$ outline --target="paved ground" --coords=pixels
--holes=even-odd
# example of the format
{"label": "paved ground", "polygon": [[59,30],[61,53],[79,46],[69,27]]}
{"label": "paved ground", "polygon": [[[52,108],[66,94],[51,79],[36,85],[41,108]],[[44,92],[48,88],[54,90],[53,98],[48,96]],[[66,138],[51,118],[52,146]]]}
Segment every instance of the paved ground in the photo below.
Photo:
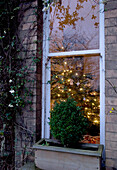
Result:
{"label": "paved ground", "polygon": [[39,170],[37,167],[36,169],[34,163],[27,163],[27,164],[23,166],[20,170]]}

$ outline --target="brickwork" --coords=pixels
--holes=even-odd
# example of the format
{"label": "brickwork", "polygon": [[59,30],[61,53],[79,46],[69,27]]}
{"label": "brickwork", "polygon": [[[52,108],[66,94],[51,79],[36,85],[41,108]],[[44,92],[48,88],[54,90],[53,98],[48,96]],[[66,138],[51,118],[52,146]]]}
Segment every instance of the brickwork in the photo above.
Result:
{"label": "brickwork", "polygon": [[[31,66],[32,70],[30,73],[29,79],[31,77],[37,81],[31,84],[26,85],[32,89],[34,95],[31,99],[33,103],[30,110],[30,106],[27,106],[23,112],[22,116],[17,115],[17,121],[19,125],[25,125],[23,127],[19,126],[16,129],[16,160],[17,168],[21,162],[25,157],[23,157],[24,147],[26,143],[27,145],[27,155],[30,150],[37,137],[38,140],[41,135],[41,131],[39,131],[41,124],[41,86],[42,66],[41,61],[37,64],[32,63],[32,56],[40,57],[40,46],[42,46],[42,41],[38,41],[38,46],[35,42],[42,39],[43,28],[38,26],[43,26],[42,19],[40,14],[35,15],[37,12],[37,4],[37,0],[32,1],[21,3],[23,14],[18,18],[22,18],[20,22],[19,31],[19,35],[23,45],[23,50],[20,54],[25,61]],[[116,94],[117,86],[117,0],[107,0],[107,4],[105,6],[105,60],[106,78],[105,95],[106,99],[105,103],[106,103],[105,107],[106,111],[106,133],[105,131],[106,143],[105,147],[106,155],[106,170],[113,170],[117,169],[117,114],[114,112],[110,113],[111,108],[113,107],[117,110],[117,92]],[[35,132],[33,137],[29,137],[31,132]],[[38,9],[41,13],[42,10],[39,3]],[[24,131],[28,128],[28,132]],[[29,142],[27,142],[27,135]],[[40,3],[42,1],[38,1]]]}
{"label": "brickwork", "polygon": [[[32,151],[32,147],[36,140],[36,135],[37,131],[36,127],[37,121],[37,114],[38,116],[37,109],[37,104],[39,105],[38,101],[37,100],[37,72],[37,63],[33,62],[35,61],[32,59],[37,57],[37,29],[38,31],[37,24],[38,24],[37,19],[37,6],[38,8],[37,0],[33,0],[29,1],[21,1],[20,8],[21,6],[21,10],[19,14],[19,21],[20,23],[19,28],[19,32],[18,32],[21,43],[21,49],[22,49],[19,55],[21,56],[24,61],[24,62],[29,69],[29,77],[27,78],[28,84],[27,82],[26,86],[29,90],[33,92],[33,96],[26,97],[28,98],[26,99],[32,102],[32,104],[27,105],[22,111],[22,115],[17,115],[16,121],[17,123],[15,133],[15,156],[16,170],[18,170],[27,159],[28,158],[32,159],[31,154],[33,155]],[[39,81],[41,78],[41,76],[39,76]],[[42,87],[38,87],[40,90],[41,88]],[[33,80],[35,81],[30,81]]]}
{"label": "brickwork", "polygon": [[[110,111],[113,106],[116,110],[117,108],[117,92],[116,94],[117,86],[117,1],[115,0],[108,0],[107,3],[107,5],[105,5],[105,52],[106,76],[106,88],[105,86],[106,94],[105,93],[106,101],[106,135],[105,133],[106,141],[105,149],[106,151],[106,170],[108,170],[117,169],[117,114],[114,110],[111,114]],[[114,87],[115,89],[112,88]]]}

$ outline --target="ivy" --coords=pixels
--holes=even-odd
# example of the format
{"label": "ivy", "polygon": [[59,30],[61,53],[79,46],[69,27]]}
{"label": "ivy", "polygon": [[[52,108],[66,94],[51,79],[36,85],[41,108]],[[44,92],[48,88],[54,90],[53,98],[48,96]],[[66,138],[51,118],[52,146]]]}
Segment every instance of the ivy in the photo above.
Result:
{"label": "ivy", "polygon": [[[21,54],[20,53],[23,49],[23,45],[18,36],[18,29],[19,23],[18,14],[20,10],[20,0],[1,0],[0,5],[0,59],[0,138],[2,139],[3,145],[4,147],[1,147],[1,151],[5,157],[5,152],[3,153],[5,147],[5,141],[6,133],[10,134],[12,139],[13,138],[14,138],[14,129],[17,124],[16,117],[18,114],[22,115],[22,110],[23,110],[25,106],[29,105],[29,108],[32,112],[33,110],[31,106],[32,105],[33,89],[31,91],[29,83],[34,83],[35,81],[30,75],[29,77],[29,73],[34,71],[35,70],[31,67],[34,63],[38,63],[40,60],[35,57],[32,57],[32,61],[31,64],[26,65],[26,60],[22,58]],[[26,130],[26,135],[29,139],[29,133],[31,139],[33,136],[33,132],[28,133],[28,129],[22,125],[21,128]],[[11,150],[9,151],[14,153],[14,148],[13,147],[15,140],[16,139],[13,139],[10,144],[9,143]],[[0,168],[2,168],[1,166],[8,163],[3,161],[0,165]],[[21,153],[19,152],[21,156],[22,152]],[[37,43],[36,41],[33,43]],[[13,160],[13,156],[11,159]],[[28,152],[25,153],[28,154]]]}

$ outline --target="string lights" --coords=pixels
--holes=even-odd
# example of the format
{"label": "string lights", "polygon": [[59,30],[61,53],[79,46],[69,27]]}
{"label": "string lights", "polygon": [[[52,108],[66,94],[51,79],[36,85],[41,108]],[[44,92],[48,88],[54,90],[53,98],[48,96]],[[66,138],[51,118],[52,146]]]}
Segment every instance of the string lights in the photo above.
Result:
{"label": "string lights", "polygon": [[[69,96],[73,97],[78,104],[78,106],[81,106],[83,110],[85,115],[88,118],[90,125],[91,123],[90,127],[93,125],[98,127],[99,123],[100,123],[99,112],[100,107],[99,102],[99,91],[95,89],[93,89],[92,84],[93,80],[90,79],[91,72],[88,76],[88,72],[87,74],[85,73],[84,75],[83,64],[83,60],[80,60],[80,56],[78,59],[78,64],[77,61],[73,62],[73,61],[75,58],[76,57],[73,58],[69,58],[64,60],[63,58],[55,59],[55,66],[53,61],[53,65],[54,65],[52,72],[53,70],[55,74],[56,73],[56,79],[53,80],[54,83],[53,84],[51,87],[51,98],[53,101],[58,100],[66,101],[66,100]],[[56,85],[57,83],[57,87]]]}

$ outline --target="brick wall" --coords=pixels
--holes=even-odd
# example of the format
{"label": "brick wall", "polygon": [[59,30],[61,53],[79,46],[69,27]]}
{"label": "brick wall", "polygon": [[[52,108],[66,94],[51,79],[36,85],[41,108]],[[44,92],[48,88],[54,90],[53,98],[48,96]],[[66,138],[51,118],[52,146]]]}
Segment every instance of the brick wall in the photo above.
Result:
{"label": "brick wall", "polygon": [[36,140],[37,135],[38,136],[37,140],[40,138],[41,134],[41,82],[41,59],[40,59],[38,63],[33,60],[37,57],[41,58],[41,54],[43,53],[38,53],[38,49],[40,49],[41,45],[38,41],[39,31],[40,30],[42,36],[42,32],[41,25],[39,30],[38,28],[38,16],[40,16],[36,13],[41,10],[38,7],[38,1],[36,0],[24,1],[21,0],[19,18],[19,23],[20,23],[18,32],[21,43],[20,46],[21,46],[21,50],[19,54],[23,59],[24,63],[24,65],[28,66],[29,70],[29,75],[27,79],[26,87],[31,91],[33,92],[33,96],[28,96],[27,99],[28,100],[32,102],[32,104],[27,105],[23,110],[22,108],[22,113],[21,115],[17,114],[16,122],[17,122],[15,133],[15,161],[16,169],[19,169],[22,165],[27,159],[32,159],[33,157],[32,147]]}
{"label": "brick wall", "polygon": [[[109,0],[105,6],[105,56],[106,62],[105,60],[106,66],[106,88],[105,86],[106,94],[106,144],[105,148],[106,152],[106,169],[108,170],[117,169],[117,112],[115,111],[114,110],[111,114],[110,111],[113,106],[116,110],[117,108],[117,93],[114,91],[117,90],[117,1],[115,0]],[[113,88],[114,86],[115,90]]]}
{"label": "brick wall", "polygon": [[[28,147],[27,153],[32,150],[32,146],[36,139],[36,135],[38,140],[41,134],[39,130],[41,127],[41,72],[42,70],[41,65],[41,61],[37,64],[32,62],[32,56],[40,57],[40,46],[42,45],[42,41],[38,41],[38,46],[34,41],[42,39],[42,27],[39,29],[39,26],[42,26],[42,18],[40,19],[41,15],[35,15],[37,12],[37,0],[32,1],[21,3],[23,13],[21,19],[19,29],[19,35],[23,45],[23,49],[20,54],[25,60],[33,69],[30,73],[29,79],[31,77],[35,80],[33,84],[28,83],[31,89],[32,87],[34,96],[30,99],[34,102],[31,107],[32,111],[28,105],[25,109],[22,116],[17,115],[17,122],[22,125],[24,125],[24,129],[17,125],[16,132],[16,163],[17,167],[20,167],[21,160],[23,159],[22,154],[24,151],[24,144],[27,144],[27,149]],[[113,169],[117,169],[117,115],[114,110],[111,114],[110,111],[113,106],[117,110],[117,94],[111,85],[112,83],[115,88],[117,85],[117,0],[108,0],[105,6],[106,11],[105,12],[105,54],[106,62],[105,60],[106,66],[106,104],[106,144],[105,148],[106,152],[106,169],[109,170]],[[27,135],[31,136],[30,135],[33,131],[34,137],[29,138],[29,142],[27,142]],[[28,129],[28,132],[25,131],[25,128]],[[41,13],[41,7],[39,10]]]}

